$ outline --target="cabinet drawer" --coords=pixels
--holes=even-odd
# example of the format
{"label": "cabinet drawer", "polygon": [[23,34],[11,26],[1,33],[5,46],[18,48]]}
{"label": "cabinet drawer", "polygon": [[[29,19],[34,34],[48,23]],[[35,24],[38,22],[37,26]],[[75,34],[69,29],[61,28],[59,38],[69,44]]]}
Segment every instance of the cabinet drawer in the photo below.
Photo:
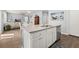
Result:
{"label": "cabinet drawer", "polygon": [[33,39],[41,37],[43,35],[42,32],[44,31],[41,31],[37,32],[31,33],[31,38]]}
{"label": "cabinet drawer", "polygon": [[56,30],[55,26],[54,28],[47,29],[48,33],[50,30],[52,32]]}
{"label": "cabinet drawer", "polygon": [[42,37],[37,37],[39,38],[30,39],[33,40],[40,40],[44,38]]}

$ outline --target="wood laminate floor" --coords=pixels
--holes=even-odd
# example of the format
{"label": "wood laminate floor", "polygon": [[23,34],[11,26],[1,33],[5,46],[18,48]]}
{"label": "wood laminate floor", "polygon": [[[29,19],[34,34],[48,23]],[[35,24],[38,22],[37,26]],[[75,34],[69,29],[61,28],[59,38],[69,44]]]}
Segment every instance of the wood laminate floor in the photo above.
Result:
{"label": "wood laminate floor", "polygon": [[77,37],[69,35],[61,35],[61,39],[56,43],[58,43],[62,46],[64,47],[62,48],[79,48],[79,37]]}
{"label": "wood laminate floor", "polygon": [[[20,29],[16,29],[16,30],[7,31],[2,34],[5,34],[14,33],[14,39],[0,39],[0,48],[20,48],[21,46],[21,36]],[[61,39],[57,42],[55,42],[59,44],[64,48],[79,48],[79,37],[77,37],[66,35],[61,35]]]}
{"label": "wood laminate floor", "polygon": [[20,48],[21,46],[21,36],[20,29],[14,29],[16,30],[12,30],[3,32],[3,34],[14,34],[14,39],[10,38],[11,39],[0,39],[0,48]]}

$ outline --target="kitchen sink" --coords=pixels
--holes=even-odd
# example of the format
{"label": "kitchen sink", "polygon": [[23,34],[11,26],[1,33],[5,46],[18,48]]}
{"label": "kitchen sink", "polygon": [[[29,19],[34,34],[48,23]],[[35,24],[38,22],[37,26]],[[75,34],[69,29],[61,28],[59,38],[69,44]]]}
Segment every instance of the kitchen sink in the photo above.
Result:
{"label": "kitchen sink", "polygon": [[50,25],[43,25],[40,27],[53,27]]}

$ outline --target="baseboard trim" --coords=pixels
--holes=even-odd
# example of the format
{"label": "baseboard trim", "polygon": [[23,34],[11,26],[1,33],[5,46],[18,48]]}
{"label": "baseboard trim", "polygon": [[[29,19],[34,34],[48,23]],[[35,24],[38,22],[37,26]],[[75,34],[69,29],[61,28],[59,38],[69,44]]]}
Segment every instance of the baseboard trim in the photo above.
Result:
{"label": "baseboard trim", "polygon": [[74,34],[65,33],[61,32],[61,34],[67,35],[75,37],[78,37],[79,39],[79,36],[73,35]]}
{"label": "baseboard trim", "polygon": [[79,38],[79,36],[77,36],[69,34],[69,36],[71,36]]}
{"label": "baseboard trim", "polygon": [[70,35],[69,33],[65,33],[61,32],[61,34]]}

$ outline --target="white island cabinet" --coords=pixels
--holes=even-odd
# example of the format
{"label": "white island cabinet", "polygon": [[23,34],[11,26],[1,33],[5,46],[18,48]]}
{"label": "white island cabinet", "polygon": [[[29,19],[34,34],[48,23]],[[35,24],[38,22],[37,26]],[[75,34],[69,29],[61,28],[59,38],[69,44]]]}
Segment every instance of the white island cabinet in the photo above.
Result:
{"label": "white island cabinet", "polygon": [[47,37],[47,47],[51,46],[56,40],[56,27],[48,29],[47,30],[47,35],[46,33]]}
{"label": "white island cabinet", "polygon": [[32,33],[30,33],[31,37],[31,43],[30,43],[32,48],[46,48],[46,30],[41,30],[43,31],[39,31]]}
{"label": "white island cabinet", "polygon": [[[39,29],[38,31],[39,28],[37,28],[37,30],[34,31],[29,32],[26,28],[22,28],[22,30],[23,42],[24,48],[47,48],[51,46],[56,40],[56,27],[47,27],[49,28],[45,27],[47,28],[43,27],[45,28],[40,28],[40,31]],[[35,28],[35,27],[34,26],[34,28]],[[29,28],[29,30],[30,30],[30,29]]]}

